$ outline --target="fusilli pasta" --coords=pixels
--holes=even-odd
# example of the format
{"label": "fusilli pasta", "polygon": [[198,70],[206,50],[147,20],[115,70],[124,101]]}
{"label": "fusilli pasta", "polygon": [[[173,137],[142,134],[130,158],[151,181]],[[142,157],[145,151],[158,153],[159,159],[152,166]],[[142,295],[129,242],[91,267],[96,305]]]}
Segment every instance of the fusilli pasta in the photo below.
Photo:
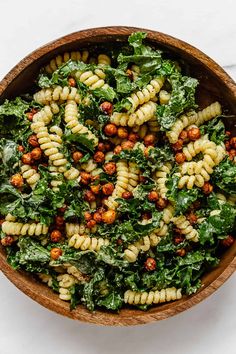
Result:
{"label": "fusilli pasta", "polygon": [[70,247],[75,247],[73,248],[84,250],[88,250],[99,251],[102,246],[105,246],[109,244],[109,240],[101,238],[96,238],[94,237],[92,238],[86,235],[83,235],[75,234],[69,239],[68,243]]}
{"label": "fusilli pasta", "polygon": [[144,305],[144,304],[148,305],[161,303],[178,300],[182,298],[181,289],[177,289],[173,287],[171,288],[167,288],[165,289],[147,292],[138,292],[130,290],[127,290],[124,295],[124,302],[129,304],[132,305]]}

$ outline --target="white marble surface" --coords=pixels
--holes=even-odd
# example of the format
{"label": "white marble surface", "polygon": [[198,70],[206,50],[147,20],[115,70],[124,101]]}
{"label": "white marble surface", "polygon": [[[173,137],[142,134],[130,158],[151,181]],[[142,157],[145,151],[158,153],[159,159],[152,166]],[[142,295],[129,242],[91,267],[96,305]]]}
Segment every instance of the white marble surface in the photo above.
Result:
{"label": "white marble surface", "polygon": [[[0,273],[0,354],[47,354],[51,353],[64,354],[112,354],[121,353],[153,354],[151,353],[196,354],[204,353],[211,354],[236,354],[235,338],[236,310],[236,286],[235,275],[213,295],[202,303],[188,311],[168,320],[140,327],[120,328],[104,328],[72,321],[50,312],[34,302],[19,291]],[[235,0],[200,0],[196,1],[182,0],[144,0],[121,0],[117,1],[105,0],[63,0],[42,0],[38,2],[26,0],[0,0],[0,79],[25,55],[39,46],[62,35],[81,29],[92,27],[110,25],[127,25],[155,29],[180,38],[196,46],[214,59],[227,70],[232,77],[236,78],[236,55]]]}

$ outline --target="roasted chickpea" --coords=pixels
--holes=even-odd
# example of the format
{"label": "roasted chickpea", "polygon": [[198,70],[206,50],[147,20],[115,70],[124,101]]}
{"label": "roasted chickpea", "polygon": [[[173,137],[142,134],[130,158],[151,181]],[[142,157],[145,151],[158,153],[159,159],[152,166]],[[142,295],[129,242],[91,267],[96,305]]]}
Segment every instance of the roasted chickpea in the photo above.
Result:
{"label": "roasted chickpea", "polygon": [[63,253],[61,249],[59,248],[52,248],[50,252],[50,255],[53,260],[57,260],[62,254]]}
{"label": "roasted chickpea", "polygon": [[230,144],[235,150],[236,148],[236,137],[232,137],[229,142],[230,142]]}
{"label": "roasted chickpea", "polygon": [[68,83],[70,87],[76,87],[76,80],[73,78],[71,76],[68,80]]}
{"label": "roasted chickpea", "polygon": [[33,119],[34,114],[31,112],[27,112],[26,115],[28,120],[30,121],[34,120]]}
{"label": "roasted chickpea", "polygon": [[146,212],[142,214],[142,220],[150,220],[152,218],[152,214],[150,212]]}
{"label": "roasted chickpea", "polygon": [[95,162],[100,163],[101,163],[105,160],[105,156],[103,152],[99,151],[98,151],[94,154],[93,158]]}
{"label": "roasted chickpea", "polygon": [[127,139],[127,138],[129,134],[128,135],[128,130],[124,127],[119,127],[117,131],[117,136],[122,139]]}
{"label": "roasted chickpea", "polygon": [[156,205],[157,209],[161,210],[167,207],[168,203],[168,200],[167,200],[163,198],[159,197],[160,198],[156,201]]}
{"label": "roasted chickpea", "polygon": [[136,143],[139,139],[139,135],[136,133],[130,133],[128,136],[128,140],[134,143]]}
{"label": "roasted chickpea", "polygon": [[21,145],[18,146],[18,151],[20,152],[24,152],[25,148],[24,150],[24,147]]}
{"label": "roasted chickpea", "polygon": [[227,152],[229,155],[230,160],[234,160],[234,158],[236,155],[236,150],[235,149],[231,149]]}
{"label": "roasted chickpea", "polygon": [[174,151],[178,151],[182,150],[183,144],[183,140],[179,139],[178,140],[175,144],[172,144],[171,146]]}
{"label": "roasted chickpea", "polygon": [[182,131],[179,136],[179,139],[182,139],[185,144],[186,141],[187,143],[189,139],[188,138],[188,132],[186,130],[182,130]]}
{"label": "roasted chickpea", "polygon": [[111,149],[111,143],[107,141],[104,143],[105,149],[105,151],[109,152]]}
{"label": "roasted chickpea", "polygon": [[148,193],[148,200],[151,202],[156,202],[158,200],[159,196],[157,192],[156,191],[152,191]]}
{"label": "roasted chickpea", "polygon": [[93,220],[88,221],[86,225],[89,229],[91,229],[96,225],[96,221],[92,219]]}
{"label": "roasted chickpea", "polygon": [[192,225],[196,223],[198,219],[197,215],[192,212],[187,216],[187,219],[190,223]]}
{"label": "roasted chickpea", "polygon": [[66,209],[67,209],[67,205],[65,204],[57,210],[61,213],[65,213]]}
{"label": "roasted chickpea", "polygon": [[50,235],[50,238],[52,242],[60,242],[62,238],[62,233],[58,230],[53,230]]}
{"label": "roasted chickpea", "polygon": [[180,249],[176,250],[176,254],[181,257],[184,257],[186,254],[186,250],[182,248],[183,249]]}
{"label": "roasted chickpea", "polygon": [[150,258],[147,258],[144,264],[145,269],[148,271],[152,271],[156,269],[156,262],[154,258],[148,257]]}
{"label": "roasted chickpea", "polygon": [[92,220],[92,214],[91,213],[86,211],[85,213],[84,211],[84,217],[85,221],[88,221]]}
{"label": "roasted chickpea", "polygon": [[42,150],[38,147],[36,148],[34,148],[31,152],[31,157],[35,160],[39,160],[42,156]]}
{"label": "roasted chickpea", "polygon": [[192,141],[194,141],[200,138],[201,137],[201,133],[199,128],[195,127],[191,128],[190,128],[187,133],[188,133],[188,138]]}
{"label": "roasted chickpea", "polygon": [[79,151],[75,151],[72,155],[72,157],[75,163],[78,163],[83,157],[83,153]]}
{"label": "roasted chickpea", "polygon": [[141,175],[139,177],[139,183],[141,183],[141,184],[146,182],[146,177]]}
{"label": "roasted chickpea", "polygon": [[11,177],[10,181],[11,185],[17,188],[21,188],[23,186],[24,182],[23,177],[22,178],[21,174],[18,173],[12,176]]}
{"label": "roasted chickpea", "polygon": [[120,145],[117,145],[114,150],[114,154],[117,154],[115,155],[121,154],[119,153],[123,150],[122,149]]}
{"label": "roasted chickpea", "polygon": [[230,247],[234,242],[234,238],[230,235],[225,238],[226,239],[221,240],[221,244],[225,247]]}
{"label": "roasted chickpea", "polygon": [[24,164],[28,164],[28,165],[32,164],[33,160],[32,155],[31,157],[31,153],[27,153],[23,155],[22,154],[21,160]]}
{"label": "roasted chickpea", "polygon": [[91,179],[91,175],[87,172],[83,171],[80,173],[80,182],[85,185],[88,185]]}
{"label": "roasted chickpea", "polygon": [[127,200],[133,198],[133,193],[129,191],[126,191],[122,193],[122,198]]}
{"label": "roasted chickpea", "polygon": [[129,69],[127,69],[126,72],[127,75],[132,82],[134,80],[133,71]]}
{"label": "roasted chickpea", "polygon": [[114,210],[110,209],[108,210],[102,214],[102,220],[104,223],[111,224],[115,222],[116,216],[116,212]]}
{"label": "roasted chickpea", "polygon": [[106,163],[103,167],[105,172],[109,175],[113,175],[116,171],[116,163],[114,162],[110,162]]}
{"label": "roasted chickpea", "polygon": [[57,227],[60,227],[64,225],[65,221],[63,216],[59,216],[59,215],[55,217],[55,223]]}
{"label": "roasted chickpea", "polygon": [[125,141],[121,143],[121,148],[124,150],[129,150],[133,148],[134,147],[134,143],[133,142],[128,140],[129,141]]}
{"label": "roasted chickpea", "polygon": [[115,136],[117,133],[117,128],[115,124],[109,123],[105,126],[104,131],[105,135],[110,136]]}
{"label": "roasted chickpea", "polygon": [[28,139],[28,142],[30,146],[35,147],[39,147],[39,143],[37,137],[37,135],[36,134],[32,134]]}
{"label": "roasted chickpea", "polygon": [[11,246],[14,242],[14,240],[13,236],[9,236],[9,235],[1,239],[1,242],[2,246],[7,247],[7,246]]}
{"label": "roasted chickpea", "polygon": [[104,102],[100,105],[100,108],[105,114],[110,115],[111,115],[113,110],[113,106],[111,102],[106,101]]}
{"label": "roasted chickpea", "polygon": [[120,246],[123,244],[123,240],[120,238],[118,239],[117,240],[117,245]]}
{"label": "roasted chickpea", "polygon": [[186,158],[185,154],[183,152],[180,152],[176,153],[175,157],[175,161],[179,164],[181,164],[185,162]]}
{"label": "roasted chickpea", "polygon": [[183,242],[184,241],[184,237],[181,235],[176,236],[174,238],[174,242],[175,244],[179,244]]}
{"label": "roasted chickpea", "polygon": [[154,134],[147,134],[144,138],[144,142],[145,146],[148,146],[146,147],[154,145],[155,139],[156,141]]}
{"label": "roasted chickpea", "polygon": [[114,185],[111,183],[107,183],[102,186],[102,191],[104,195],[109,196],[113,193],[114,189]]}
{"label": "roasted chickpea", "polygon": [[91,176],[91,182],[94,182],[99,181],[100,177],[99,175],[94,175],[96,176]]}
{"label": "roasted chickpea", "polygon": [[228,152],[231,148],[230,142],[228,141],[225,142],[225,147]]}
{"label": "roasted chickpea", "polygon": [[93,215],[93,219],[97,222],[95,223],[99,223],[102,222],[102,217],[101,212],[100,214],[97,210]]}
{"label": "roasted chickpea", "polygon": [[98,194],[99,194],[101,186],[99,185],[101,184],[96,184],[98,185],[91,185],[90,188],[93,193],[97,195]]}
{"label": "roasted chickpea", "polygon": [[84,195],[84,199],[88,202],[92,202],[96,200],[96,196],[95,195],[92,191],[88,190],[87,190]]}
{"label": "roasted chickpea", "polygon": [[211,193],[213,191],[213,187],[209,182],[205,182],[202,188],[203,193],[207,195]]}
{"label": "roasted chickpea", "polygon": [[229,131],[225,131],[225,136],[226,134],[229,138],[231,136],[231,132]]}
{"label": "roasted chickpea", "polygon": [[104,151],[106,151],[105,144],[103,142],[99,142],[99,143],[97,147],[98,151],[106,152]]}

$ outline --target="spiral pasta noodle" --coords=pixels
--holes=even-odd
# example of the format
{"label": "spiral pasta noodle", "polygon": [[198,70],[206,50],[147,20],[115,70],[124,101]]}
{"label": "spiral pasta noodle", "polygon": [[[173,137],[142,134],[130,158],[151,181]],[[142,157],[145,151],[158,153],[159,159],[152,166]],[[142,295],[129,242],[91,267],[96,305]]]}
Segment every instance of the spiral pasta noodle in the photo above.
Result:
{"label": "spiral pasta noodle", "polygon": [[156,103],[150,101],[146,103],[145,103],[138,108],[135,112],[130,114],[126,113],[122,113],[114,112],[109,120],[113,123],[117,125],[133,127],[135,126],[139,126],[150,120],[155,116],[156,108]]}
{"label": "spiral pasta noodle", "polygon": [[52,285],[53,279],[51,275],[46,274],[42,273],[38,273],[38,276],[42,282],[46,284],[50,287],[52,287]]}
{"label": "spiral pasta noodle", "polygon": [[128,167],[129,175],[129,179],[127,189],[128,191],[132,192],[134,188],[138,185],[139,179],[140,171],[136,163],[134,162],[129,162]]}
{"label": "spiral pasta noodle", "polygon": [[67,237],[70,237],[74,235],[75,234],[83,235],[96,232],[97,228],[95,225],[95,227],[91,229],[87,228],[86,227],[84,224],[66,223],[65,228],[66,229],[66,233]]}
{"label": "spiral pasta noodle", "polygon": [[56,70],[62,65],[71,59],[72,60],[77,61],[81,61],[85,63],[87,63],[89,55],[88,51],[82,51],[84,52],[77,51],[74,51],[70,52],[65,52],[64,54],[56,56],[56,57],[51,60],[49,64],[45,67],[45,71],[50,74],[51,74]]}
{"label": "spiral pasta noodle", "polygon": [[73,247],[77,249],[86,250],[99,251],[102,246],[106,246],[109,244],[109,240],[101,238],[96,238],[94,237],[92,238],[86,235],[83,235],[75,234],[69,239],[68,243],[70,247]]}
{"label": "spiral pasta noodle", "polygon": [[151,234],[151,235],[143,237],[142,239],[133,244],[128,245],[127,249],[124,250],[124,256],[127,261],[131,263],[135,262],[137,259],[140,252],[147,252],[151,247],[155,247],[161,240],[161,238],[154,234]]}
{"label": "spiral pasta noodle", "polygon": [[81,103],[81,98],[79,94],[78,93],[77,88],[73,87],[66,86],[62,87],[58,85],[53,88],[49,88],[43,89],[34,94],[34,100],[38,103],[43,105],[47,105],[53,102],[59,101],[59,103],[69,100],[73,100],[77,103]]}
{"label": "spiral pasta noodle", "polygon": [[16,235],[16,236],[20,235],[25,236],[25,235],[34,236],[46,235],[48,232],[48,226],[38,223],[26,223],[24,224],[19,222],[5,221],[4,221],[2,225],[2,230],[5,234],[10,235]]}
{"label": "spiral pasta noodle", "polygon": [[159,97],[159,101],[161,105],[164,105],[168,103],[171,97],[171,94],[168,92],[164,90],[160,90]]}
{"label": "spiral pasta noodle", "polygon": [[194,242],[198,242],[199,238],[199,235],[197,230],[193,228],[189,221],[187,219],[184,215],[179,215],[181,216],[173,217],[172,220],[171,220],[186,238],[186,239]]}
{"label": "spiral pasta noodle", "polygon": [[72,275],[66,274],[62,274],[56,277],[59,283],[59,298],[62,300],[66,301],[70,301],[71,299],[71,297],[70,288],[77,283],[77,279]]}
{"label": "spiral pasta noodle", "polygon": [[98,65],[111,65],[111,60],[109,56],[105,54],[99,54],[97,59]]}
{"label": "spiral pasta noodle", "polygon": [[144,124],[140,126],[134,126],[133,128],[133,132],[137,133],[141,139],[145,139],[143,138],[147,135],[148,131],[148,125],[146,124]]}
{"label": "spiral pasta noodle", "polygon": [[84,134],[87,136],[89,140],[93,140],[94,145],[95,147],[98,143],[98,138],[86,127],[80,123],[79,124],[78,117],[78,111],[76,102],[72,100],[68,100],[65,107],[65,122],[67,123],[67,127],[70,128],[73,134]]}
{"label": "spiral pasta noodle", "polygon": [[194,124],[198,126],[202,125],[203,123],[208,121],[221,114],[222,112],[221,106],[218,101],[213,103],[201,111],[192,113],[189,114],[191,115],[184,115],[179,118],[172,126],[170,131],[168,131],[166,135],[169,139],[170,143],[174,144],[175,143],[177,142],[179,135],[182,131],[182,130],[191,125]]}
{"label": "spiral pasta noodle", "polygon": [[170,163],[165,163],[159,170],[154,173],[154,177],[156,181],[157,185],[157,189],[160,194],[161,197],[164,198],[166,197],[166,194],[168,190],[166,186],[166,183],[168,179],[168,175],[170,174],[172,166]]}
{"label": "spiral pasta noodle", "polygon": [[83,83],[87,86],[92,90],[99,88],[103,88],[104,89],[108,87],[108,86],[105,82],[105,74],[102,69],[95,69],[94,72],[90,71],[86,71],[81,73],[80,71],[76,72],[75,75],[78,80]]}
{"label": "spiral pasta noodle", "polygon": [[51,104],[49,105],[44,106],[41,110],[34,114],[33,118],[33,122],[42,122],[46,125],[50,123],[53,117],[53,115],[58,113],[59,111],[59,107],[55,102],[51,102]]}
{"label": "spiral pasta noodle", "polygon": [[32,189],[34,189],[36,185],[40,178],[40,174],[34,169],[29,165],[25,164],[21,166],[22,177],[23,177]]}
{"label": "spiral pasta noodle", "polygon": [[89,279],[89,277],[81,272],[76,266],[69,264],[71,263],[66,263],[62,265],[66,268],[68,274],[72,275],[75,279],[76,278],[79,283],[84,283],[88,281]]}
{"label": "spiral pasta noodle", "polygon": [[181,289],[177,289],[174,287],[170,288],[165,289],[147,292],[140,292],[129,290],[126,291],[124,295],[124,302],[129,304],[130,305],[145,305],[143,304],[149,305],[163,303],[178,300],[182,298]]}

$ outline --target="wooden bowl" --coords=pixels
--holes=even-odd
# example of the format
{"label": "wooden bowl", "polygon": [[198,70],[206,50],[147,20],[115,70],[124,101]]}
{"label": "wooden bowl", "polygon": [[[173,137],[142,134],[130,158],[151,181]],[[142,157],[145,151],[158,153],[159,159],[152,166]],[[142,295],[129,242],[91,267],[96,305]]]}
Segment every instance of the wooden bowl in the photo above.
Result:
{"label": "wooden bowl", "polygon": [[[170,51],[190,65],[190,74],[200,80],[200,91],[198,88],[198,102],[201,108],[214,101],[219,100],[223,104],[224,108],[232,113],[236,113],[236,85],[220,66],[199,50],[184,42],[159,32],[129,27],[106,27],[80,31],[63,37],[40,48],[26,57],[9,72],[0,84],[0,99],[1,103],[5,98],[10,98],[29,90],[41,67],[48,63],[50,59],[63,52],[78,49],[99,46],[99,52],[110,45],[116,46],[125,41],[132,32],[141,30],[147,32],[147,39],[151,44]],[[203,287],[195,294],[191,296],[184,296],[181,300],[171,303],[156,306],[145,312],[131,308],[124,308],[117,314],[105,311],[90,312],[80,305],[76,310],[70,311],[67,303],[60,300],[57,295],[44,285],[38,282],[31,276],[22,271],[14,271],[7,263],[4,251],[0,248],[0,268],[10,281],[26,294],[39,303],[51,310],[74,319],[104,325],[137,325],[167,318],[183,311],[202,301],[220,287],[234,271],[236,266],[236,241],[233,246],[225,252],[221,260],[220,265],[204,276],[202,280]]]}

